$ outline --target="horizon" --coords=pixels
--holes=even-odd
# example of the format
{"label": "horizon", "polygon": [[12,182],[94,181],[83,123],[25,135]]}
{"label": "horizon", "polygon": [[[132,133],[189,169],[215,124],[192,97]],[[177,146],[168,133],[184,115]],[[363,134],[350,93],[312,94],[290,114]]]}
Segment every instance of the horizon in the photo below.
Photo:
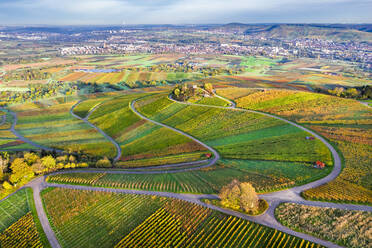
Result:
{"label": "horizon", "polygon": [[0,22],[0,27],[58,27],[117,27],[146,26],[205,26],[221,26],[234,24],[239,25],[325,25],[323,26],[332,25],[372,25],[372,22],[368,23],[367,22],[353,23],[345,23],[347,22],[342,23],[340,22],[328,23],[318,22],[320,23],[313,22],[305,23],[297,22],[299,23],[293,22],[294,23],[286,22],[275,22],[267,23],[264,22],[260,23],[258,22],[256,23],[230,22],[228,23],[204,23],[186,24],[188,23],[182,24],[183,23],[178,24],[164,23],[165,24],[158,23],[148,24],[144,23],[132,24],[1,24]]}

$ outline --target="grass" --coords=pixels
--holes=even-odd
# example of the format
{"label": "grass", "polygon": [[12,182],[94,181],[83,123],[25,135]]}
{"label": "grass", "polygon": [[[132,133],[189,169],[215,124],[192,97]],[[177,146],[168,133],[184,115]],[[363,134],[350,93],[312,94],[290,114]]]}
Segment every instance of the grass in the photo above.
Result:
{"label": "grass", "polygon": [[118,194],[103,192],[82,191],[56,188],[56,189],[46,191],[43,195],[44,202],[53,227],[62,247],[132,247],[136,246],[145,247],[251,247],[256,245],[260,247],[306,247],[314,245],[309,242],[251,222],[202,207],[198,205],[179,200],[153,196]]}
{"label": "grass", "polygon": [[9,227],[19,219],[30,211],[30,201],[33,199],[28,199],[29,196],[27,194],[27,189],[23,189],[10,196],[5,200],[1,202],[0,203],[0,232],[2,232],[7,228]]}
{"label": "grass", "polygon": [[229,102],[226,101],[220,98],[216,97],[193,97],[195,98],[190,98],[188,101],[192,103],[202,104],[204,105],[221,106],[225,107],[229,106]]}
{"label": "grass", "polygon": [[228,208],[221,203],[221,200],[215,200],[203,199],[202,201],[208,204],[210,204],[214,205],[218,207],[227,209],[243,213],[244,214],[254,216],[258,216],[263,214],[268,210],[269,206],[268,202],[267,201],[263,199],[259,199],[258,208],[253,214],[252,210],[251,212],[247,212],[241,209]]}

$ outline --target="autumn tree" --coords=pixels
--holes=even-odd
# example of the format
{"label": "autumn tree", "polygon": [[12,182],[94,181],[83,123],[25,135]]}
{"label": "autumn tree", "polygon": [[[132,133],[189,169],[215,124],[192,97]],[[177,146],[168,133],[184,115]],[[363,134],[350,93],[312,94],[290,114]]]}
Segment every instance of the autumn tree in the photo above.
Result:
{"label": "autumn tree", "polygon": [[9,161],[9,154],[7,152],[0,154],[0,178],[1,178],[4,172],[7,168]]}
{"label": "autumn tree", "polygon": [[39,156],[38,155],[34,153],[29,152],[24,154],[24,159],[27,164],[31,166],[32,165],[38,161],[39,160]]}
{"label": "autumn tree", "polygon": [[255,213],[259,207],[259,200],[254,188],[250,183],[244,182],[242,183],[237,180],[233,180],[229,185],[223,187],[219,195],[221,200],[221,204],[226,207],[251,213]]}
{"label": "autumn tree", "polygon": [[45,169],[52,170],[56,168],[56,161],[51,155],[47,155],[49,156],[46,156],[41,159],[41,163]]}
{"label": "autumn tree", "polygon": [[96,162],[96,167],[101,168],[108,168],[112,167],[111,161],[106,157],[102,159],[101,159]]}
{"label": "autumn tree", "polygon": [[23,158],[16,158],[12,163],[10,167],[11,171],[12,169],[12,174],[11,174],[9,179],[11,183],[16,184],[23,184],[29,181],[34,175],[34,173],[31,167],[25,162]]}
{"label": "autumn tree", "polygon": [[204,89],[211,94],[213,94],[213,87],[211,83],[205,83],[204,85]]}

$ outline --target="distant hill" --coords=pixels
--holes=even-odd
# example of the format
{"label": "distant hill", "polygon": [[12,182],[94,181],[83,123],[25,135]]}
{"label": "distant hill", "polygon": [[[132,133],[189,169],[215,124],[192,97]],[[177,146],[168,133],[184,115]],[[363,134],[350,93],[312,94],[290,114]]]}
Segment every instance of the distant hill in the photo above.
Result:
{"label": "distant hill", "polygon": [[252,24],[232,23],[227,24],[216,28],[227,31],[243,33],[249,35],[259,35],[264,37],[285,38],[293,39],[298,38],[315,38],[328,39],[340,41],[345,40],[365,41],[372,42],[372,24]]}

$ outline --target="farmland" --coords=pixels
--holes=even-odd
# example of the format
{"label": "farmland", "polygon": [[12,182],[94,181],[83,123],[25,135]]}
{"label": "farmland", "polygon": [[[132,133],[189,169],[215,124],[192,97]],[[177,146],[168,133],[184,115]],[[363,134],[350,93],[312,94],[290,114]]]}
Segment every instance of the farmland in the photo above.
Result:
{"label": "farmland", "polygon": [[0,246],[3,247],[49,247],[49,244],[41,227],[36,216],[32,195],[32,190],[27,188],[19,191],[8,198],[0,202]]}
{"label": "farmland", "polygon": [[276,114],[303,124],[321,134],[335,144],[343,156],[345,167],[337,179],[318,188],[311,189],[303,193],[304,197],[311,199],[330,200],[334,201],[364,203],[372,204],[372,189],[370,184],[371,172],[369,165],[371,149],[371,133],[368,127],[372,122],[372,114],[370,109],[354,100],[335,97],[312,93],[289,91],[269,90],[265,92],[254,90],[227,89],[218,91],[218,93],[231,98],[241,107],[259,110]]}
{"label": "farmland", "polygon": [[342,210],[330,208],[325,208],[313,207],[295,204],[287,203],[279,206],[276,210],[276,216],[283,224],[291,228],[317,236],[324,239],[332,241],[346,247],[351,247],[355,248],[360,247],[368,247],[370,244],[370,236],[372,219],[372,215],[370,212],[356,211]]}
{"label": "farmland", "polygon": [[183,172],[166,174],[156,174],[152,175],[140,174],[133,175],[102,173],[80,173],[52,175],[47,178],[47,182],[58,183],[86,185],[100,187],[146,190],[155,191],[164,191],[180,193],[218,193],[223,186],[229,183],[234,179],[251,182],[258,192],[268,192],[295,186],[311,181],[324,176],[328,173],[328,169],[320,172],[316,169],[312,168],[301,163],[296,163],[265,161],[241,160],[222,160],[220,164],[209,168],[187,172]]}
{"label": "farmland", "polygon": [[43,198],[54,229],[62,247],[90,247],[99,245],[101,247],[131,247],[139,244],[149,247],[156,246],[195,247],[250,247],[254,245],[276,247],[313,247],[314,244],[266,227],[231,216],[226,215],[194,204],[174,199],[152,196],[130,195],[99,192],[73,190],[56,188],[57,189],[47,189],[43,194]]}
{"label": "farmland", "polygon": [[113,157],[115,152],[113,146],[103,136],[80,120],[73,117],[69,112],[73,105],[76,104],[76,101],[66,101],[63,99],[57,99],[49,101],[32,103],[14,106],[12,110],[18,114],[18,120],[16,129],[20,134],[33,141],[39,144],[58,149],[75,152],[82,152],[93,155]]}
{"label": "farmland", "polygon": [[[120,160],[116,165],[120,167],[133,167],[155,165],[165,163],[175,163],[198,160],[202,159],[206,148],[187,138],[164,127],[161,127],[143,120],[132,111],[129,106],[132,101],[143,96],[143,94],[130,94],[108,99],[96,108],[90,116],[88,120],[100,128],[106,133],[115,139],[122,148],[123,153]],[[96,104],[93,99],[92,105]]]}
{"label": "farmland", "polygon": [[[297,162],[306,162],[310,163],[320,159],[324,161],[329,165],[332,165],[331,157],[327,148],[318,140],[309,141],[305,139],[307,134],[299,129],[293,127],[278,120],[268,117],[262,115],[239,111],[198,106],[188,106],[173,102],[165,97],[151,96],[138,102],[136,106],[144,115],[190,134],[199,139],[216,148],[224,158],[266,160]],[[296,148],[295,152],[292,148]]]}

